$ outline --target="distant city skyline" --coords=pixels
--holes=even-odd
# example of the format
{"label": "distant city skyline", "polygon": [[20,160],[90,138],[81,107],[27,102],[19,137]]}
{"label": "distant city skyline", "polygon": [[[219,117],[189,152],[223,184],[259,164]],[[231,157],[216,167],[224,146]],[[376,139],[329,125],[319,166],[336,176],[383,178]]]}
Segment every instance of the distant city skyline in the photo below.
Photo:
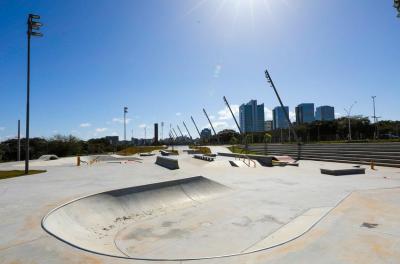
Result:
{"label": "distant city skyline", "polygon": [[190,119],[192,115],[201,130],[209,125],[201,110],[205,107],[217,132],[227,128],[236,130],[236,126],[222,99],[226,95],[234,113],[238,116],[240,104],[255,99],[264,103],[265,120],[272,120],[272,109],[279,104],[264,77],[264,70],[268,69],[286,105],[290,106],[290,118],[295,119],[295,106],[302,102],[313,102],[315,106],[334,105],[337,116],[344,115],[344,109],[357,101],[351,113],[371,117],[373,113],[371,96],[376,96],[376,114],[383,119],[400,119],[398,72],[400,37],[400,25],[391,2],[366,0],[338,0],[290,2],[278,0],[268,1],[268,8],[259,1],[253,1],[254,7],[243,0],[240,7],[223,1],[172,0],[167,2],[154,0],[142,1],[77,1],[23,0],[18,2],[5,0],[0,3],[0,14],[3,20],[0,47],[0,114],[0,141],[17,136],[17,121],[21,119],[21,131],[24,131],[26,90],[26,20],[29,13],[41,14],[43,38],[32,39],[31,48],[31,137],[50,137],[56,134],[72,135],[85,139],[117,135],[124,138],[123,107],[128,107],[126,137],[144,138],[145,127],[148,135],[153,135],[153,123],[165,123],[164,136],[168,136],[169,124],[175,126],[185,121],[191,134],[198,135]]}

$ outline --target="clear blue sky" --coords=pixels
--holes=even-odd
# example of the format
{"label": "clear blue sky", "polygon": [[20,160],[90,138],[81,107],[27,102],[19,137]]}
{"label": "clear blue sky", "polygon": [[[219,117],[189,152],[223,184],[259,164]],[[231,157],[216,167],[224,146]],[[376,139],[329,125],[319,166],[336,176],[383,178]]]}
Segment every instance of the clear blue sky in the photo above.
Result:
{"label": "clear blue sky", "polygon": [[[0,33],[0,140],[16,134],[17,120],[25,121],[26,75],[26,19],[29,12],[41,14],[44,37],[32,39],[31,74],[31,135],[48,137],[58,133],[75,135],[84,139],[114,134],[123,136],[123,106],[129,107],[128,136],[133,131],[135,137],[143,137],[143,126],[164,121],[166,126],[179,124],[183,130],[182,120],[186,121],[192,133],[196,134],[189,116],[194,116],[201,128],[208,124],[201,110],[205,107],[219,129],[233,126],[233,120],[226,117],[222,98],[225,94],[232,105],[238,105],[253,99],[265,103],[267,115],[278,103],[264,76],[264,70],[268,67],[285,103],[290,106],[291,112],[298,103],[312,102],[318,105],[334,105],[338,114],[344,114],[343,108],[357,101],[353,109],[353,114],[372,115],[371,95],[377,95],[377,115],[385,119],[399,119],[400,79],[400,20],[396,15],[392,0],[304,0],[300,1],[280,0],[188,0],[84,1],[70,0],[66,1],[2,0],[0,4],[1,29]],[[154,130],[148,127],[148,136]]]}

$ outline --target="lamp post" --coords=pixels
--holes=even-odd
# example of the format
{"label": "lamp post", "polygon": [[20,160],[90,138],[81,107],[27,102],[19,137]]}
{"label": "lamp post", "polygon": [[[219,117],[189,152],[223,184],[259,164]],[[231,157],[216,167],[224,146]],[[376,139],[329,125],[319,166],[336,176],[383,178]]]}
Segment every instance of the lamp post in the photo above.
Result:
{"label": "lamp post", "polygon": [[31,36],[40,37],[44,35],[39,32],[33,30],[39,30],[42,25],[39,21],[40,15],[30,14],[28,16],[27,24],[28,28],[27,33],[27,85],[27,90],[26,113],[26,127],[25,150],[25,174],[29,174],[29,135],[30,115],[30,42]]}
{"label": "lamp post", "polygon": [[371,96],[371,97],[373,101],[373,118],[375,126],[374,140],[375,138],[376,140],[379,136],[378,123],[378,118],[381,118],[377,116],[376,115],[375,100],[376,96]]}
{"label": "lamp post", "polygon": [[352,141],[351,134],[351,112],[353,107],[357,102],[358,101],[354,101],[352,105],[349,108],[349,109],[344,108],[344,110],[347,114],[348,120],[348,140]]}
{"label": "lamp post", "polygon": [[128,107],[124,107],[124,140],[126,143],[126,115],[128,112]]}
{"label": "lamp post", "polygon": [[20,137],[20,120],[18,120],[18,131],[17,140],[18,138],[17,146],[18,150],[17,148],[17,161],[20,161],[20,142],[21,144]]}

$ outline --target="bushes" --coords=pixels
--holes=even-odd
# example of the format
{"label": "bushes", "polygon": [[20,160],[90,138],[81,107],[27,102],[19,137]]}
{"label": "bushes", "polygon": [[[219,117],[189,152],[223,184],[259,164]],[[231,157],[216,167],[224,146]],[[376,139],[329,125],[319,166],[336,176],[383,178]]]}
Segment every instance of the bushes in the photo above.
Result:
{"label": "bushes", "polygon": [[192,149],[198,150],[201,154],[211,154],[211,151],[209,147],[199,146],[190,145],[189,148]]}
{"label": "bushes", "polygon": [[150,152],[156,150],[166,149],[166,147],[164,146],[136,146],[132,147],[129,147],[125,149],[119,151],[117,154],[122,155],[133,155],[139,153],[145,153]]}

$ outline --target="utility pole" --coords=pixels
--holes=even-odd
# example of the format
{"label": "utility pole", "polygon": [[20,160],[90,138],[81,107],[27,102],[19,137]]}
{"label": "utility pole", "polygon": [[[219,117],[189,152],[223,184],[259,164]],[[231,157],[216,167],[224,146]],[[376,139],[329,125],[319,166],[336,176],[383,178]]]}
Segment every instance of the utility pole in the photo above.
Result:
{"label": "utility pole", "polygon": [[354,101],[354,102],[349,108],[349,109],[344,108],[344,110],[347,114],[348,120],[348,140],[352,141],[351,132],[351,112],[353,107],[357,102],[358,101]]}
{"label": "utility pole", "polygon": [[17,152],[17,161],[20,161],[20,120],[18,120],[18,132],[17,139],[18,137],[17,149],[18,147]]}
{"label": "utility pole", "polygon": [[27,39],[28,44],[27,47],[27,90],[26,113],[26,126],[25,149],[25,174],[29,174],[29,138],[30,112],[30,42],[31,36],[43,37],[42,33],[32,30],[39,30],[42,25],[39,21],[36,20],[40,19],[40,15],[29,14],[27,24],[28,24]]}

